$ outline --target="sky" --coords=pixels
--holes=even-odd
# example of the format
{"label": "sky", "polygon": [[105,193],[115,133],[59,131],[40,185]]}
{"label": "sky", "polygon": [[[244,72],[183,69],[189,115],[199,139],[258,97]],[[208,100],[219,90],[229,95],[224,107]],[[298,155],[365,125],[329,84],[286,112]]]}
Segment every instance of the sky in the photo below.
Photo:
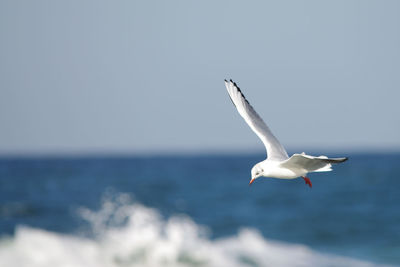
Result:
{"label": "sky", "polygon": [[2,0],[0,6],[0,154],[137,153],[264,151],[262,143],[241,118],[230,101],[224,85],[224,79],[232,79],[237,82],[250,102],[285,147],[291,150],[329,150],[346,151],[365,150],[400,151],[400,30],[400,1],[142,1],[27,1]]}

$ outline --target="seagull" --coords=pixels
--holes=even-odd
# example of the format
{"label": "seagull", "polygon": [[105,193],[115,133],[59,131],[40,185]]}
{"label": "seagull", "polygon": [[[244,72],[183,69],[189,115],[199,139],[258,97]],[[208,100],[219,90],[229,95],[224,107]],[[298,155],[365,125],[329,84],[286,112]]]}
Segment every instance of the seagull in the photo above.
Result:
{"label": "seagull", "polygon": [[240,89],[235,82],[225,80],[225,85],[233,104],[245,121],[261,140],[265,146],[267,154],[267,159],[255,164],[251,170],[251,179],[249,185],[251,185],[258,177],[266,177],[282,179],[294,179],[300,177],[302,177],[307,185],[311,188],[312,184],[310,179],[306,175],[311,172],[324,172],[331,171],[332,164],[345,162],[348,158],[347,157],[337,158],[329,158],[325,156],[313,156],[302,153],[296,153],[289,157],[285,149],[271,131],[247,100]]}

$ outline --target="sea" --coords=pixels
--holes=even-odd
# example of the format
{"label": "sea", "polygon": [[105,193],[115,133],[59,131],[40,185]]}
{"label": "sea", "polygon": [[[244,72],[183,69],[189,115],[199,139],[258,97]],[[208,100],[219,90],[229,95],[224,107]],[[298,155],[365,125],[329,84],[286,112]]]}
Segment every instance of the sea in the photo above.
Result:
{"label": "sea", "polygon": [[[347,162],[334,166],[333,172],[309,174],[313,187],[308,187],[302,179],[287,180],[259,178],[249,187],[251,167],[266,156],[260,153],[253,154],[227,153],[226,154],[176,155],[70,156],[0,157],[0,267],[47,267],[214,266],[400,266],[400,153],[352,153]],[[332,154],[327,156],[345,156]]]}

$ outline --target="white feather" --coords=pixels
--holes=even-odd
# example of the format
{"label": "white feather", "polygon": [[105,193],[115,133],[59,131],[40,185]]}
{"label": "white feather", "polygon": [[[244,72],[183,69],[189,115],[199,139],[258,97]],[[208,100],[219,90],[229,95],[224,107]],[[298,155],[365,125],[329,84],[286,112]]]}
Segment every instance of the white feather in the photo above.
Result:
{"label": "white feather", "polygon": [[[289,159],[287,152],[274,135],[244,96],[239,87],[232,80],[228,81],[225,80],[225,86],[233,103],[236,107],[239,113],[244,119],[249,126],[264,143],[267,153],[267,159],[256,164],[252,169],[252,178],[251,183],[255,179],[262,176],[286,179],[291,179],[303,176],[310,172],[322,172],[331,171],[332,163],[340,163],[346,161],[348,158],[329,158],[325,156],[321,156],[317,157],[305,154],[304,152],[300,154],[293,154]],[[308,183],[311,185],[308,179]]]}
{"label": "white feather", "polygon": [[274,160],[283,160],[288,159],[288,155],[286,151],[262,119],[256,112],[246,99],[242,93],[239,87],[233,81],[229,81],[229,82],[225,80],[225,85],[231,99],[233,103],[236,107],[239,113],[244,119],[249,126],[256,134],[260,138],[264,144],[266,149],[268,158]]}

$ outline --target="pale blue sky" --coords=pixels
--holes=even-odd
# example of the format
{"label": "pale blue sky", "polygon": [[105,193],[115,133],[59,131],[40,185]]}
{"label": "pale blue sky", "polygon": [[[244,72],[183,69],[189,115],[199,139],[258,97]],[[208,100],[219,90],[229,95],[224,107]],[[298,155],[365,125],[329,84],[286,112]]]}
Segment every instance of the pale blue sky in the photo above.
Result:
{"label": "pale blue sky", "polygon": [[2,0],[0,6],[0,153],[77,153],[120,152],[124,153],[206,151],[262,151],[262,144],[239,116],[228,98],[223,81],[226,77],[234,79],[277,137],[288,149],[317,150],[400,149],[400,28],[400,1],[12,1]]}

